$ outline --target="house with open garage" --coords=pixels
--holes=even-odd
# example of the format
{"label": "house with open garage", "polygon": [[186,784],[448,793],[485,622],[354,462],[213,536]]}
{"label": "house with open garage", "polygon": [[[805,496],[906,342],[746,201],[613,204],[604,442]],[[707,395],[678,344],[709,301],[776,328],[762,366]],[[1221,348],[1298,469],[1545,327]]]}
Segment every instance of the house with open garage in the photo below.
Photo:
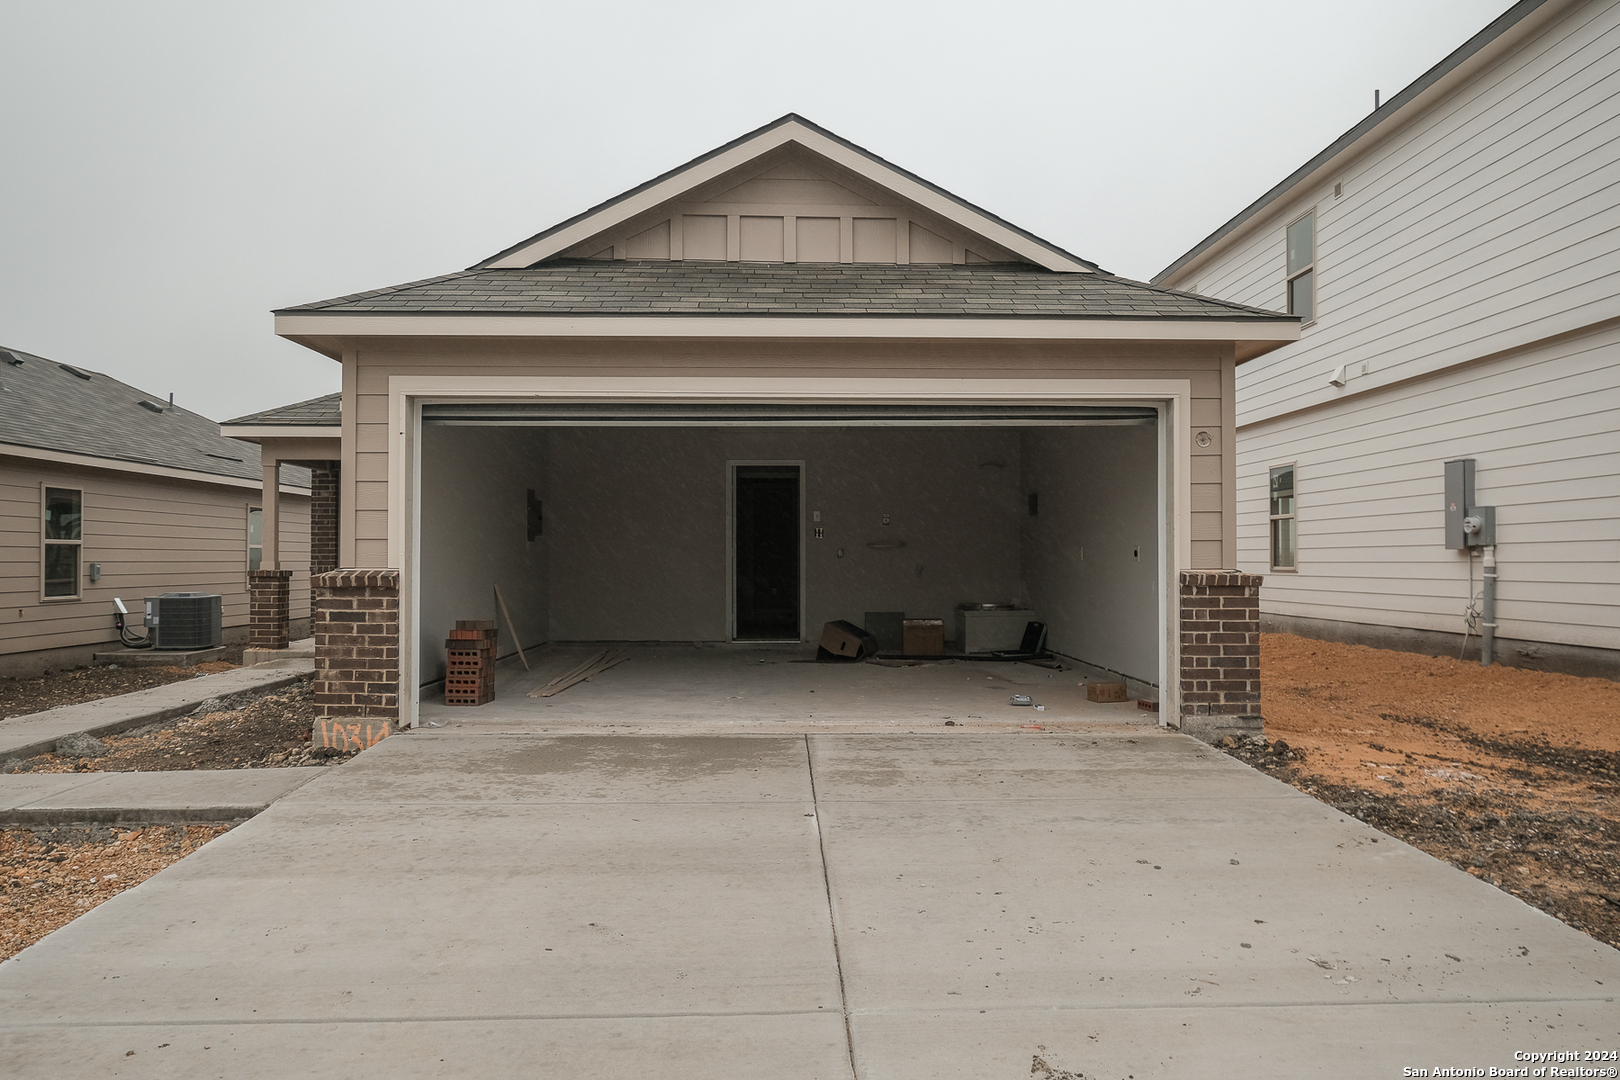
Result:
{"label": "house with open garage", "polygon": [[[324,426],[336,463],[339,567],[316,584],[347,616],[317,638],[318,664],[333,672],[322,710],[374,722],[417,723],[445,675],[445,637],[459,619],[502,618],[509,647],[570,642],[815,646],[825,623],[887,612],[938,620],[950,648],[962,649],[954,615],[965,603],[1009,604],[1046,624],[1049,649],[1127,681],[1174,727],[1259,722],[1252,642],[1240,632],[1254,582],[1229,572],[1237,560],[1232,432],[1237,367],[1297,338],[1298,318],[1124,280],[795,115],[788,115],[454,274],[278,310],[275,331],[342,364],[341,402]],[[273,456],[277,409],[226,432],[254,438]]]}
{"label": "house with open garage", "polygon": [[[148,393],[98,371],[12,348],[0,350],[0,675],[28,675],[87,664],[99,653],[121,654],[117,601],[128,609],[124,636],[140,645],[160,644],[160,653],[206,641],[242,642],[250,620],[250,577],[261,567],[264,519],[278,510],[287,538],[279,555],[289,570],[280,616],[300,636],[309,627],[308,546],[310,483],[308,470],[292,467],[264,472],[256,445],[223,437],[217,423],[157,394]],[[192,594],[170,608],[202,610],[208,626],[194,625],[202,637],[168,631],[166,640],[154,640],[144,601],[173,593]]]}
{"label": "house with open garage", "polygon": [[1266,626],[1312,636],[1613,678],[1620,677],[1620,152],[1620,6],[1602,2],[1523,0],[1157,275],[1155,284],[1293,312],[1303,320],[1300,339],[1235,370],[1239,568],[1267,576],[1261,599]]}

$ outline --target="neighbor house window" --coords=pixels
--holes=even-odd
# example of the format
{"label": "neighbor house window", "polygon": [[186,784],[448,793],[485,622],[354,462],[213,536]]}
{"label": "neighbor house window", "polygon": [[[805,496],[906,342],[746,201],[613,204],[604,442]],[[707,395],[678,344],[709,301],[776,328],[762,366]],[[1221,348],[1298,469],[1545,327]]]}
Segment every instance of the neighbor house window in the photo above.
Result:
{"label": "neighbor house window", "polygon": [[262,568],[263,542],[263,514],[261,508],[248,508],[248,568],[250,572],[258,570]]}
{"label": "neighbor house window", "polygon": [[48,598],[76,598],[80,596],[79,574],[82,541],[81,520],[82,492],[77,489],[46,487],[44,491],[43,536],[43,597]]}
{"label": "neighbor house window", "polygon": [[1287,309],[1289,314],[1298,315],[1306,324],[1314,319],[1314,209],[1286,228],[1287,266]]}
{"label": "neighbor house window", "polygon": [[1271,468],[1269,484],[1270,563],[1272,570],[1296,570],[1296,515],[1295,466],[1291,464]]}

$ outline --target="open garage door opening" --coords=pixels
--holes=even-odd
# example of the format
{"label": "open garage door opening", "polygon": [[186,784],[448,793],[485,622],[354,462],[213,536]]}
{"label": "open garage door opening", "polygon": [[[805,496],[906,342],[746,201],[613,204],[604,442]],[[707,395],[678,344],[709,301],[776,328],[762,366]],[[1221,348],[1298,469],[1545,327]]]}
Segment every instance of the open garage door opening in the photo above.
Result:
{"label": "open garage door opening", "polygon": [[[503,654],[545,646],[549,655],[624,644],[680,657],[768,648],[784,662],[813,659],[823,624],[838,619],[865,626],[875,614],[939,621],[947,655],[1017,644],[1027,621],[1043,622],[1051,651],[1151,689],[1161,674],[1165,484],[1156,409],[1142,406],[820,407],[425,404],[420,442],[418,663],[423,709],[436,709],[445,668],[445,639],[457,620],[500,618]],[[544,708],[524,694],[499,695],[510,706]],[[979,616],[976,605],[999,605],[1004,610]],[[511,615],[496,610],[497,587]]]}

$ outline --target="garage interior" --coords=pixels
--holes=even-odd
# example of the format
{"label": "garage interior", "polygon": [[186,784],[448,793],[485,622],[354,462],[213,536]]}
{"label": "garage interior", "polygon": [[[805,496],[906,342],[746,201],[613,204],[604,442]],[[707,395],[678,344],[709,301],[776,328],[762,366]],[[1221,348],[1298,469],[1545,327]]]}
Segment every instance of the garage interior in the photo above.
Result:
{"label": "garage interior", "polygon": [[[665,716],[799,718],[922,712],[969,721],[1022,685],[1053,715],[1098,717],[1074,676],[1021,664],[961,662],[902,668],[812,662],[824,623],[883,611],[943,621],[946,656],[995,640],[995,626],[956,612],[964,604],[1014,604],[1019,633],[1026,618],[1047,624],[1047,649],[1090,670],[1126,678],[1136,696],[1154,696],[1160,673],[1163,481],[1156,409],[1139,406],[930,407],[457,405],[424,405],[420,450],[419,666],[423,723],[622,718],[627,702],[611,689],[647,684]],[[444,706],[445,640],[458,619],[495,619],[502,625],[496,701],[476,708]],[[628,661],[555,697],[535,700],[526,693],[605,643],[633,643]],[[513,626],[535,670],[525,671],[514,654]],[[1107,716],[1135,720],[1151,715],[1111,704]],[[492,586],[499,588],[511,621],[496,610]]]}

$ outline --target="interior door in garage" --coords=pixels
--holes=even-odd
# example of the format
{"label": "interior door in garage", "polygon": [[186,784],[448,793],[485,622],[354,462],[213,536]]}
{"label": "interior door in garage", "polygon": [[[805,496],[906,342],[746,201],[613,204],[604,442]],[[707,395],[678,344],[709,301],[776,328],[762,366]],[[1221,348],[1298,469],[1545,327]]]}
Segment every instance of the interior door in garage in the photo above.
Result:
{"label": "interior door in garage", "polygon": [[740,641],[800,640],[801,544],[801,466],[796,464],[734,465],[733,485],[734,557],[734,637]]}

